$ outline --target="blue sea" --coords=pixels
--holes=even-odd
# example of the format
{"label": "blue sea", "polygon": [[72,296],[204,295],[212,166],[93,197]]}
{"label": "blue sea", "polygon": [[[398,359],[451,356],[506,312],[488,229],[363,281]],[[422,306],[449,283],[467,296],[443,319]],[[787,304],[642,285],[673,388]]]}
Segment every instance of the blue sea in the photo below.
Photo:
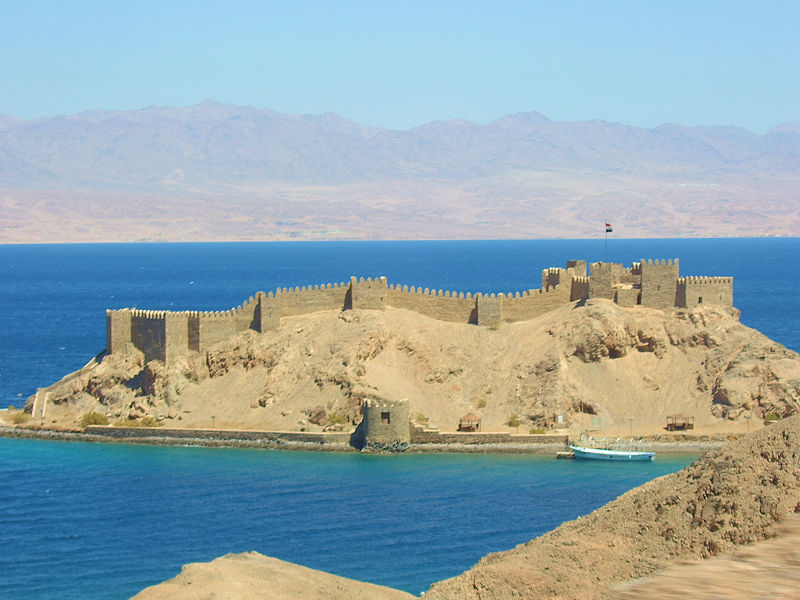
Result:
{"label": "blue sea", "polygon": [[[192,448],[167,448],[0,439],[0,598],[126,598],[147,586],[176,575],[183,563],[208,560],[225,553],[252,550],[327,571],[419,593],[437,580],[459,574],[488,552],[507,549],[590,511],[642,482],[681,468],[694,457],[661,455],[653,465],[600,465],[515,455],[372,456]],[[346,281],[351,276],[387,276],[390,282],[454,291],[511,292],[540,287],[540,270],[576,258],[630,263],[641,258],[680,258],[682,274],[735,276],[734,303],[742,312],[741,320],[792,349],[800,351],[799,239],[612,240],[607,254],[602,240],[65,245],[0,245],[0,402],[20,407],[31,393],[81,366],[105,347],[105,308],[221,310],[236,306],[258,290]]]}

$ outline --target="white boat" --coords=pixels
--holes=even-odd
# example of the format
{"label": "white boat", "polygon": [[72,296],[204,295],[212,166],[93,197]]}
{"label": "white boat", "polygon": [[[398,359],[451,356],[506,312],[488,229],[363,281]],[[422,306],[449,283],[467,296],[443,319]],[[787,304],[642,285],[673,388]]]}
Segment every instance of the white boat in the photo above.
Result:
{"label": "white boat", "polygon": [[597,448],[584,447],[573,444],[570,447],[576,459],[603,460],[628,461],[652,461],[655,457],[655,452],[624,450],[601,449]]}

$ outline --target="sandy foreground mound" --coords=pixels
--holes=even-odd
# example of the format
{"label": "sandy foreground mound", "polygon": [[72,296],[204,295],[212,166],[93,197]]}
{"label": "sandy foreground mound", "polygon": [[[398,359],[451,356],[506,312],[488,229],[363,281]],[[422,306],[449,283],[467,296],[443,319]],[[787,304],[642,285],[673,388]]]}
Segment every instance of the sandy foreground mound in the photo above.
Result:
{"label": "sandy foreground mound", "polygon": [[178,576],[161,584],[147,588],[135,596],[135,600],[209,600],[216,599],[239,600],[282,600],[290,598],[313,600],[409,600],[415,597],[408,593],[372,584],[351,580],[251,552],[239,554],[230,554],[207,563],[194,563],[186,565]]}
{"label": "sandy foreground mound", "polygon": [[708,306],[687,310],[664,311],[642,307],[624,308],[605,300],[591,300],[582,305],[572,303],[531,321],[502,324],[496,329],[439,321],[406,310],[325,312],[283,318],[277,331],[265,333],[245,332],[201,354],[194,353],[167,368],[157,360],[144,365],[141,354],[99,356],[96,362],[48,388],[45,426],[76,427],[89,411],[103,415],[111,422],[139,422],[148,417],[171,427],[202,427],[318,431],[328,428],[349,429],[360,420],[360,406],[365,398],[409,399],[411,415],[422,415],[441,430],[455,430],[460,416],[472,411],[482,417],[484,430],[507,431],[511,414],[520,415],[522,433],[531,428],[548,429],[560,420],[574,431],[591,428],[613,436],[662,432],[668,415],[683,413],[694,417],[698,431],[743,431],[761,426],[764,418],[784,417],[798,412],[800,393],[800,356],[739,323],[736,309]]}
{"label": "sandy foreground mound", "polygon": [[[792,417],[711,452],[682,471],[658,479],[633,490],[588,515],[508,551],[489,555],[462,575],[434,584],[423,597],[427,599],[452,600],[650,598],[708,598],[799,597],[797,569],[800,559],[800,445],[800,416]],[[251,553],[224,557],[208,563],[188,565],[177,578],[143,591],[136,599],[181,598],[226,598],[233,600],[256,598],[402,598],[411,596],[398,592],[347,580]],[[692,559],[708,559],[689,566],[675,566]],[[739,550],[731,559],[710,558]],[[660,574],[652,579],[639,579]]]}
{"label": "sandy foreground mound", "polygon": [[710,600],[724,598],[728,600],[750,600],[754,598],[787,599],[800,597],[800,517],[795,515],[781,525],[775,539],[756,544],[736,552],[732,555],[670,568],[655,577],[619,586],[616,592],[619,600],[646,600],[656,598],[664,600],[682,600],[689,598],[696,600]]}

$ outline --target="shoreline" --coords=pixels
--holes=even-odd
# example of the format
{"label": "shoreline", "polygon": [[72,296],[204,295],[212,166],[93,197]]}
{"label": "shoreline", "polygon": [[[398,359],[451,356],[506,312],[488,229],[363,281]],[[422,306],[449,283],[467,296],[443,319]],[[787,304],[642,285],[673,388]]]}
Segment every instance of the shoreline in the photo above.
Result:
{"label": "shoreline", "polygon": [[[351,434],[316,434],[317,442],[306,439],[285,439],[294,436],[309,438],[305,432],[256,432],[237,430],[226,430],[190,429],[180,430],[180,435],[169,435],[176,430],[159,432],[149,428],[120,428],[96,427],[102,431],[41,429],[1,425],[0,438],[139,445],[174,447],[190,447],[302,451],[345,453],[363,453],[359,449],[340,439]],[[396,454],[527,454],[552,455],[565,448],[565,443],[544,439],[540,442],[510,442],[462,443],[454,442],[432,443],[411,443],[401,452],[363,452],[367,454],[391,455]],[[703,435],[694,440],[683,434],[682,439],[639,439],[638,448],[669,454],[700,453],[723,446],[729,439],[711,439],[718,436]],[[331,439],[324,439],[325,435],[336,435]],[[107,432],[117,428],[116,435]],[[256,438],[252,434],[262,434]]]}

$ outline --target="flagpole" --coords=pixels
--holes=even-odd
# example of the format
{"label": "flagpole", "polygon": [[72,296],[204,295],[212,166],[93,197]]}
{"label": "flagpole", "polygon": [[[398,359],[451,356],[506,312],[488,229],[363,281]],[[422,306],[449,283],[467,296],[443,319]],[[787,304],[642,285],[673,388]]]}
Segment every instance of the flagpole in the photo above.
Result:
{"label": "flagpole", "polygon": [[604,222],[605,226],[604,225],[605,237],[605,261],[608,262],[608,228],[607,224],[609,222],[607,218]]}

